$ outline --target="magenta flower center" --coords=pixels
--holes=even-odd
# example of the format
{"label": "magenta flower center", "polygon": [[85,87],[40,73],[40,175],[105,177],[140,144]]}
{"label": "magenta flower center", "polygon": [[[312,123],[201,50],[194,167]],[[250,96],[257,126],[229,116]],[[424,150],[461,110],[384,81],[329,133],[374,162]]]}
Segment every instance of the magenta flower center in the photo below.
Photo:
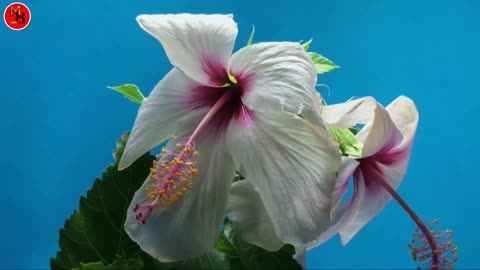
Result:
{"label": "magenta flower center", "polygon": [[236,81],[237,82],[230,80],[228,74],[224,68],[221,77],[218,73],[215,77],[215,81],[224,87],[197,86],[190,93],[186,100],[187,106],[194,110],[201,109],[205,109],[210,110],[220,99],[226,95],[229,95],[221,107],[210,120],[207,124],[206,130],[212,135],[218,136],[223,135],[226,130],[231,123],[242,125],[249,125],[254,119],[254,112],[245,105],[242,100],[248,93],[251,88],[251,83],[254,77],[241,74],[232,74]]}

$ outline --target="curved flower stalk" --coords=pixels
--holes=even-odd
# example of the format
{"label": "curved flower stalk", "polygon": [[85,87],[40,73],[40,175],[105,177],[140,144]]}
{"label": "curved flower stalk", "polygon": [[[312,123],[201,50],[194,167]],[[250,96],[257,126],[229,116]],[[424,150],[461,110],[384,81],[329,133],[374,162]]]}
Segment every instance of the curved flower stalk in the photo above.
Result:
{"label": "curved flower stalk", "polygon": [[228,195],[236,170],[251,180],[269,213],[273,228],[282,241],[301,245],[311,241],[330,226],[331,197],[335,184],[335,175],[340,165],[338,148],[327,132],[315,107],[317,102],[315,93],[316,73],[312,62],[300,44],[285,42],[259,43],[246,47],[231,55],[238,29],[231,15],[181,15],[140,15],[137,20],[142,28],[159,40],[174,67],[157,85],[141,105],[130,137],[119,165],[119,169],[126,168],[142,154],[170,138],[152,166],[150,176],[136,193],[129,208],[125,228],[128,234],[146,252],[160,261],[174,261],[201,255],[214,247],[224,215]]}
{"label": "curved flower stalk", "polygon": [[[435,269],[452,268],[456,258],[456,249],[450,239],[452,233],[448,231],[444,234],[440,232],[433,232],[431,227],[427,228],[419,218],[395,191],[401,182],[406,172],[418,122],[418,113],[413,102],[408,98],[401,96],[384,109],[372,98],[365,98],[322,108],[322,115],[332,134],[340,141],[343,152],[357,153],[358,156],[342,157],[342,165],[336,183],[335,190],[332,196],[332,227],[318,236],[316,240],[303,246],[296,246],[298,257],[302,258],[304,252],[324,242],[339,232],[343,245],[347,243],[360,229],[381,211],[393,196],[419,226],[409,247],[415,261],[425,262],[425,267]],[[268,212],[253,188],[246,183],[234,183],[228,205],[227,212],[230,219],[237,222],[244,240],[270,250],[275,250],[284,245],[276,236],[269,223]],[[353,176],[354,188],[352,197],[340,206],[341,201],[347,191],[349,179]],[[365,124],[354,138],[343,135],[358,124]]]}

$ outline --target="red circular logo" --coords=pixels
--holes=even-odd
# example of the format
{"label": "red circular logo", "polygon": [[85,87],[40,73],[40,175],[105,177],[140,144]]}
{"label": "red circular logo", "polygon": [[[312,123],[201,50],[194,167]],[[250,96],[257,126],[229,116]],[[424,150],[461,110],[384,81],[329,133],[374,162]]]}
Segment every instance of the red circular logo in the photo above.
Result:
{"label": "red circular logo", "polygon": [[4,16],[4,20],[6,24],[10,29],[15,30],[21,30],[27,27],[30,22],[31,18],[31,14],[30,11],[26,5],[22,3],[18,2],[15,2],[11,4],[5,9]]}

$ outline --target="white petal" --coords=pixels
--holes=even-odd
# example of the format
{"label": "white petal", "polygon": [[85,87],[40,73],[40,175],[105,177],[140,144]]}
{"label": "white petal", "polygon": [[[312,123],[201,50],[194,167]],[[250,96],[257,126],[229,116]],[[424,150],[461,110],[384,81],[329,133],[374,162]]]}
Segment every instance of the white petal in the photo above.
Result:
{"label": "white petal", "polygon": [[276,233],[282,241],[296,245],[302,245],[315,239],[319,234],[330,226],[331,195],[334,188],[336,175],[340,165],[340,159],[338,148],[323,129],[314,129],[312,125],[295,115],[286,112],[266,113],[256,112],[254,124],[249,126],[232,125],[227,132],[227,141],[236,164],[239,169],[240,173],[255,184],[274,226]]}
{"label": "white petal", "polygon": [[191,90],[198,86],[198,83],[189,78],[181,71],[176,68],[174,68],[157,84],[151,93],[142,103],[139,109],[138,114],[124,152],[119,164],[119,169],[123,169],[127,167],[143,154],[168,139],[177,129],[179,123],[186,121],[206,112],[199,110],[192,110],[185,103],[186,97]]}
{"label": "white petal", "polygon": [[387,180],[396,190],[403,177],[402,172],[395,168],[391,168],[379,163],[375,163],[377,167],[373,169],[372,168],[368,169],[363,168],[355,173],[355,186],[363,185],[365,187],[363,196],[359,199],[358,211],[340,231],[341,239],[344,245],[348,243],[362,227],[366,224],[382,210],[389,201],[391,197],[385,189],[372,178],[379,178]]}
{"label": "white petal", "polygon": [[269,251],[277,251],[285,244],[279,240],[276,234],[272,223],[257,191],[255,191],[253,186],[248,180],[243,180],[234,183],[231,189],[227,205],[227,215],[229,219],[235,222],[238,226],[241,238],[246,242],[259,246]]}
{"label": "white petal", "polygon": [[[253,185],[247,180],[244,180],[233,183],[229,198],[227,205],[227,212],[228,218],[236,223],[239,229],[240,235],[243,241],[256,245],[270,251],[278,251],[285,243],[280,240],[276,234],[270,218],[261,200],[259,193],[255,190]],[[306,251],[306,247],[302,245],[294,247],[296,252],[293,258],[306,270],[306,262],[305,257]]]}
{"label": "white petal", "polygon": [[230,73],[235,76],[240,83],[245,93],[242,98],[245,104],[252,110],[266,112],[283,110],[298,115],[305,111],[312,111],[314,108],[318,99],[315,88],[317,76],[314,66],[308,55],[300,44],[296,43],[282,42],[272,42],[270,43],[258,43],[241,49],[232,56],[231,62],[229,68]]}
{"label": "white petal", "polygon": [[416,133],[416,129],[418,125],[419,117],[418,112],[415,105],[412,100],[404,96],[400,96],[390,104],[386,108],[392,120],[403,135],[402,147],[411,147],[414,138]]}
{"label": "white petal", "polygon": [[342,164],[338,175],[334,193],[333,192],[332,199],[333,207],[331,212],[332,218],[332,224],[326,231],[321,234],[312,242],[306,245],[307,250],[315,248],[328,240],[339,232],[343,227],[349,223],[357,212],[363,199],[365,191],[365,186],[364,182],[355,182],[352,197],[339,206],[341,200],[347,191],[348,187],[348,182],[353,173],[355,172],[359,164],[359,162],[353,159],[342,157]]}
{"label": "white petal", "polygon": [[324,106],[322,110],[322,117],[327,125],[339,128],[349,128],[354,126],[358,124],[365,124],[368,122],[373,120],[373,114],[374,110],[377,105],[376,101],[370,97],[358,99],[347,102],[325,106]]}
{"label": "white petal", "polygon": [[228,81],[227,67],[234,45],[238,30],[232,15],[203,15],[180,14],[176,15],[141,15],[137,17],[137,21],[143,29],[160,41],[171,63],[182,70],[190,77],[203,84],[214,87],[222,85]]}
{"label": "white petal", "polygon": [[365,124],[365,125],[356,136],[363,144],[362,157],[367,157],[372,155],[386,148],[390,148],[394,146],[399,144],[402,140],[402,135],[398,129],[393,122],[388,113],[378,102],[376,107],[375,107],[373,120]]}
{"label": "white petal", "polygon": [[356,136],[363,145],[362,157],[367,157],[379,151],[383,148],[389,145],[394,145],[402,140],[402,136],[400,132],[393,122],[386,110],[372,98],[369,97],[351,101],[344,103],[327,106],[322,109],[322,117],[326,124],[341,128],[348,128],[360,124],[366,124]]}
{"label": "white petal", "polygon": [[340,204],[343,197],[348,190],[349,181],[355,170],[360,163],[352,158],[346,157],[341,157],[341,166],[337,178],[334,191],[332,195],[332,211],[334,211]]}
{"label": "white petal", "polygon": [[[215,245],[224,216],[225,208],[228,195],[235,172],[231,158],[227,152],[224,141],[209,142],[199,137],[196,144],[196,148],[200,153],[198,160],[198,168],[199,174],[190,190],[180,199],[166,208],[155,208],[145,224],[140,224],[135,218],[133,207],[137,204],[144,204],[149,201],[146,197],[145,187],[152,181],[148,179],[143,186],[136,192],[128,211],[127,219],[125,223],[125,229],[131,239],[138,243],[141,249],[159,261],[170,262],[199,256],[211,250]],[[175,147],[176,140],[169,142],[169,147]]]}

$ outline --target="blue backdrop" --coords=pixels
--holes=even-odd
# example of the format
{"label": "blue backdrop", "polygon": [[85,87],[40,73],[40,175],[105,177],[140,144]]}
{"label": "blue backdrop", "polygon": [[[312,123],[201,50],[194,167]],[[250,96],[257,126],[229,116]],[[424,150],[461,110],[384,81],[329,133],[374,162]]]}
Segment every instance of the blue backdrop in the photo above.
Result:
{"label": "blue backdrop", "polygon": [[[411,97],[419,108],[420,121],[409,170],[399,191],[420,215],[430,222],[435,218],[454,231],[459,257],[458,268],[480,268],[478,254],[479,188],[474,169],[479,168],[475,137],[479,130],[476,120],[480,112],[479,99],[480,27],[480,1],[415,1],[323,1],[193,0],[115,1],[111,0],[43,1],[24,0],[32,12],[32,21],[24,31],[12,31],[2,23],[0,27],[0,49],[4,63],[0,65],[1,179],[0,268],[46,268],[57,249],[58,229],[77,206],[79,198],[112,160],[111,152],[119,135],[130,128],[135,118],[137,106],[105,87],[129,82],[139,85],[146,95],[171,67],[160,45],[136,25],[135,16],[142,13],[233,13],[239,25],[238,47],[245,45],[253,23],[256,27],[255,42],[314,39],[311,49],[331,58],[341,69],[320,77],[318,82],[330,85],[331,95],[327,97],[330,103],[345,101],[349,97],[372,95],[385,105],[401,94]],[[307,262],[311,268],[414,268],[407,247],[414,225],[398,205],[392,202],[344,248],[337,237],[308,253]],[[11,2],[0,0],[1,11]]]}

